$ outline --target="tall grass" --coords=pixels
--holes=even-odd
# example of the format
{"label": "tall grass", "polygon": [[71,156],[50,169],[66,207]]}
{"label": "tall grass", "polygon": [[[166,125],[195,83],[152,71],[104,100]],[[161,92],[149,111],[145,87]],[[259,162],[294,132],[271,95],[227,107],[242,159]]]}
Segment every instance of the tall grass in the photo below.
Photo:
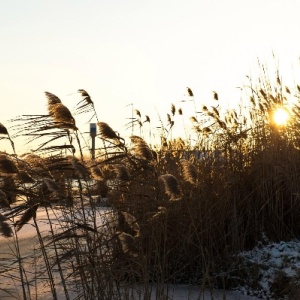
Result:
{"label": "tall grass", "polygon": [[[168,284],[192,284],[212,288],[216,287],[229,288],[224,277],[220,280],[220,270],[226,275],[228,264],[233,254],[250,249],[266,235],[271,241],[288,240],[299,236],[300,227],[299,176],[300,166],[299,139],[300,87],[284,87],[278,76],[275,84],[263,76],[256,86],[251,82],[244,89],[246,96],[240,109],[233,109],[221,114],[219,105],[204,107],[192,117],[194,143],[182,138],[172,139],[172,130],[183,125],[175,123],[174,115],[183,115],[183,110],[172,103],[166,126],[161,119],[161,145],[151,146],[142,136],[132,136],[128,142],[114,131],[107,123],[99,121],[90,95],[84,90],[78,90],[83,98],[75,107],[74,114],[86,114],[89,119],[96,117],[101,145],[98,149],[94,160],[84,154],[87,141],[82,140],[82,135],[73,115],[57,96],[47,92],[48,114],[24,116],[15,119],[12,137],[4,124],[0,124],[1,138],[11,141],[12,154],[2,152],[0,156],[0,205],[4,208],[0,215],[0,232],[5,237],[12,236],[16,251],[12,255],[12,262],[17,264],[18,275],[4,263],[0,265],[0,272],[13,277],[25,300],[34,298],[34,291],[39,282],[46,282],[54,299],[58,299],[57,289],[62,286],[65,299],[71,299],[75,293],[77,299],[130,299],[134,290],[140,288],[135,298],[148,299],[154,283],[158,300],[169,294]],[[38,238],[35,251],[23,257],[20,248],[19,232],[28,221],[34,226]],[[293,106],[289,107],[291,116],[287,126],[277,126],[271,117],[276,108],[287,104],[287,98],[293,98]],[[15,152],[13,140],[19,136],[26,136],[29,142],[40,142],[34,151],[19,156]],[[47,233],[40,232],[36,209],[45,211],[50,228]],[[150,123],[150,117],[146,115],[143,123],[141,111],[136,111],[137,117],[131,121],[139,124],[141,134],[144,123]],[[6,294],[18,297],[10,288],[5,287]],[[35,261],[36,271],[26,265]],[[214,91],[214,99],[218,104],[219,96]],[[195,98],[189,87],[187,96]],[[55,220],[51,218],[51,212],[58,216]],[[100,207],[105,202],[109,208]]]}

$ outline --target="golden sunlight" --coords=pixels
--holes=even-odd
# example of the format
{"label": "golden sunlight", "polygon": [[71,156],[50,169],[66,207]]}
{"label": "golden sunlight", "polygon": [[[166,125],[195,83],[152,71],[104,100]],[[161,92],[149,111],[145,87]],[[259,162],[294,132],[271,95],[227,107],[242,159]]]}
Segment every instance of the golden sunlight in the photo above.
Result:
{"label": "golden sunlight", "polygon": [[289,116],[290,118],[288,110],[282,107],[280,107],[275,110],[273,114],[273,121],[274,121],[276,125],[280,126],[284,126],[288,122]]}

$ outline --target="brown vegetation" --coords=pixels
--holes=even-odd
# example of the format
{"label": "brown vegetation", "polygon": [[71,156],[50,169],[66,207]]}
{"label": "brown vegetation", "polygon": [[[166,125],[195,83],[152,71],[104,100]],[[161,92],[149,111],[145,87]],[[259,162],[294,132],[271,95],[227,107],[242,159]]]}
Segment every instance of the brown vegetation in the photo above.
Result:
{"label": "brown vegetation", "polygon": [[[16,119],[16,136],[25,135],[33,141],[42,141],[33,153],[21,156],[0,153],[0,204],[7,209],[0,217],[0,231],[5,237],[14,234],[26,223],[33,218],[39,205],[47,209],[57,206],[65,217],[59,232],[52,232],[47,245],[52,252],[45,251],[45,241],[36,227],[51,289],[54,299],[56,294],[53,278],[54,266],[58,266],[60,276],[67,297],[67,285],[78,279],[81,283],[80,293],[84,299],[92,299],[101,289],[104,299],[123,299],[114,289],[122,284],[124,291],[132,284],[146,284],[153,282],[158,284],[183,283],[214,286],[220,283],[213,275],[221,270],[226,271],[226,260],[239,251],[250,249],[261,239],[263,233],[271,240],[275,241],[291,239],[300,235],[300,204],[299,200],[300,172],[300,137],[299,130],[300,102],[300,88],[285,88],[278,78],[274,86],[265,78],[257,87],[245,88],[249,98],[247,109],[234,109],[222,114],[219,106],[206,107],[192,119],[195,140],[192,144],[184,139],[171,139],[170,133],[178,126],[174,120],[177,111],[180,116],[183,112],[172,104],[166,127],[162,123],[161,144],[151,147],[142,136],[132,136],[129,145],[106,123],[97,121],[102,146],[98,148],[95,160],[82,156],[83,149],[73,115],[54,94],[47,93],[49,115],[27,116]],[[290,120],[286,126],[278,126],[272,122],[272,114],[276,108],[287,104],[287,96],[294,98]],[[76,113],[95,114],[93,102],[87,91],[80,89],[83,99],[76,107]],[[110,205],[111,214],[102,216],[98,207],[104,200]],[[18,259],[21,279],[24,286],[29,285],[23,275],[22,261]],[[9,204],[21,199],[23,203],[10,210]],[[8,135],[6,128],[0,123],[0,134]],[[28,290],[23,288],[23,297],[28,299]],[[219,94],[213,92],[214,101],[219,101]],[[187,88],[188,97],[194,97],[192,90]],[[137,120],[141,120],[141,112],[137,111]],[[96,223],[99,216],[102,220],[101,226]],[[146,122],[150,123],[150,116],[145,116]]]}

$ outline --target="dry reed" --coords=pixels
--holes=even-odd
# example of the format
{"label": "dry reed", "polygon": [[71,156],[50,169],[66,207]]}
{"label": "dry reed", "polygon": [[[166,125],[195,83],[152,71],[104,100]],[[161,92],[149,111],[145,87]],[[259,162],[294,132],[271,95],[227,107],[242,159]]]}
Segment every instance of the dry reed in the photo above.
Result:
{"label": "dry reed", "polygon": [[136,245],[136,239],[131,235],[127,233],[123,232],[118,232],[120,233],[117,233],[118,238],[121,244],[122,250],[124,253],[134,257],[137,257],[139,254]]}
{"label": "dry reed", "polygon": [[197,177],[198,179],[197,171],[195,165],[194,165],[189,161],[185,159],[181,159],[180,162],[182,167],[182,171],[183,179],[188,182],[189,182],[194,185],[198,184],[197,183]]}
{"label": "dry reed", "polygon": [[45,183],[45,187],[46,186],[48,191],[52,193],[58,193],[60,189],[58,185],[55,181],[55,180],[48,178],[43,178],[43,182]]}
{"label": "dry reed", "polygon": [[116,177],[117,179],[122,181],[126,181],[130,180],[131,176],[129,172],[125,166],[123,165],[116,165],[115,167]]}
{"label": "dry reed", "polygon": [[106,139],[110,139],[115,140],[113,139],[118,139],[118,137],[116,133],[107,123],[103,122],[98,122],[98,126],[101,138]]}
{"label": "dry reed", "polygon": [[8,135],[8,132],[5,126],[1,123],[0,124],[0,134]]}
{"label": "dry reed", "polygon": [[192,91],[189,87],[186,88],[188,96],[193,97],[194,95]]}
{"label": "dry reed", "polygon": [[140,227],[138,223],[137,222],[136,218],[131,214],[127,212],[121,211],[121,215],[123,216],[125,221],[129,226],[135,233],[134,237],[139,237],[140,235]]}
{"label": "dry reed", "polygon": [[5,208],[10,208],[10,205],[8,201],[6,193],[4,192],[0,189],[0,207]]}
{"label": "dry reed", "polygon": [[163,174],[165,175],[161,175],[160,178],[163,182],[164,183],[165,191],[168,196],[170,196],[170,200],[173,200],[178,199],[181,193],[178,182],[176,178],[176,177],[171,174]]}
{"label": "dry reed", "polygon": [[131,136],[130,138],[133,145],[132,149],[135,154],[149,161],[153,160],[154,158],[153,152],[149,147],[147,143],[142,138],[135,136]]}
{"label": "dry reed", "polygon": [[9,155],[4,154],[0,154],[0,175],[3,176],[9,176],[17,174],[19,171],[17,167],[13,161],[7,156]]}
{"label": "dry reed", "polygon": [[23,226],[29,222],[32,218],[36,218],[36,212],[39,206],[39,204],[35,204],[27,209],[20,218],[20,219],[15,222],[16,231],[17,231],[21,230]]}
{"label": "dry reed", "polygon": [[13,233],[12,229],[11,228],[7,222],[7,218],[3,215],[0,212],[0,233],[5,237],[12,237]]}

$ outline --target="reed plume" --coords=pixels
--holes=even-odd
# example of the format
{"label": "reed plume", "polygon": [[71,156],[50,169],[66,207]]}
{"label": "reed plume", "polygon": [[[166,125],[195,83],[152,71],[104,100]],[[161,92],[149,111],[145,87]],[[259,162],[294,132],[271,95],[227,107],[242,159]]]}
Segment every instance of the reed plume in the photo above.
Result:
{"label": "reed plume", "polygon": [[119,241],[120,241],[123,253],[125,254],[129,254],[130,256],[137,257],[138,255],[137,247],[136,246],[136,242],[135,238],[131,235],[127,233],[123,232],[117,232]]}
{"label": "reed plume", "polygon": [[198,123],[198,119],[197,121],[196,117],[192,116],[191,118],[190,116],[190,121],[193,123]]}
{"label": "reed plume", "polygon": [[8,200],[7,197],[6,193],[4,192],[0,189],[0,207],[6,208],[10,208],[10,205]]}
{"label": "reed plume", "polygon": [[154,159],[153,152],[149,147],[147,143],[141,138],[137,136],[131,136],[130,138],[132,143],[134,144],[132,148],[132,149],[137,156],[140,156],[149,161],[153,160]]}
{"label": "reed plume", "polygon": [[213,91],[213,96],[214,100],[218,101],[219,100],[218,95],[216,91]]}
{"label": "reed plume", "polygon": [[185,159],[181,159],[180,161],[181,167],[182,165],[182,169],[183,179],[188,182],[189,182],[194,185],[196,185],[197,181],[197,171],[195,166],[189,161]]}
{"label": "reed plume", "polygon": [[188,96],[193,97],[194,95],[192,91],[188,86],[186,89]]}
{"label": "reed plume", "polygon": [[78,158],[73,157],[72,161],[72,165],[75,170],[77,174],[80,178],[85,178],[89,177],[89,172],[86,166],[77,159]]}
{"label": "reed plume", "polygon": [[45,92],[46,96],[48,100],[48,107],[56,104],[60,104],[61,102],[61,101],[58,97],[53,94],[49,92]]}
{"label": "reed plume", "polygon": [[219,111],[218,111],[216,107],[213,106],[211,107],[216,117],[220,117]]}
{"label": "reed plume", "polygon": [[18,174],[18,179],[23,183],[32,183],[36,181],[28,174],[29,173],[23,170],[20,170]]}
{"label": "reed plume", "polygon": [[5,237],[11,237],[13,234],[12,230],[8,223],[6,222],[7,220],[7,218],[3,215],[0,212],[0,233]]}
{"label": "reed plume", "polygon": [[56,96],[48,92],[45,92],[46,96],[48,100],[48,110],[49,114],[52,118],[56,124],[55,124],[58,128],[71,129],[77,130],[76,126],[75,125],[75,120],[72,115],[68,108],[62,104],[61,100]]}
{"label": "reed plume", "polygon": [[78,104],[75,109],[75,114],[85,113],[90,111],[90,109],[94,113],[90,120],[94,117],[98,120],[97,114],[95,110],[94,103],[91,98],[89,94],[83,89],[79,89],[78,91],[81,95],[83,98]]}
{"label": "reed plume", "polygon": [[9,176],[17,174],[19,171],[17,167],[14,163],[7,155],[2,153],[1,155],[0,153],[0,175],[3,176]]}
{"label": "reed plume", "polygon": [[0,134],[8,135],[8,132],[5,126],[1,123],[0,124]]}
{"label": "reed plume", "polygon": [[175,105],[173,104],[171,104],[171,113],[174,117],[176,110]]}
{"label": "reed plume", "polygon": [[15,222],[16,231],[22,230],[20,229],[33,218],[36,218],[36,212],[39,206],[39,204],[35,204],[27,209],[21,217],[20,219]]}
{"label": "reed plume", "polygon": [[135,112],[138,117],[141,118],[141,114],[139,110],[135,109]]}
{"label": "reed plume", "polygon": [[48,178],[43,178],[43,181],[49,192],[53,193],[58,192],[59,192],[59,187],[57,183],[52,179]]}
{"label": "reed plume", "polygon": [[101,138],[106,139],[110,139],[114,140],[115,139],[119,139],[119,138],[116,133],[107,123],[103,122],[98,122],[98,126]]}
{"label": "reed plume", "polygon": [[163,174],[165,175],[161,175],[160,178],[163,182],[164,183],[165,191],[168,196],[170,196],[170,200],[175,200],[179,198],[181,193],[177,179],[171,174]]}
{"label": "reed plume", "polygon": [[158,209],[158,211],[151,216],[149,220],[151,221],[154,220],[158,219],[167,214],[167,209],[165,207],[159,206]]}
{"label": "reed plume", "polygon": [[50,107],[49,110],[50,115],[57,124],[56,124],[58,128],[72,129],[76,130],[75,120],[72,115],[68,108],[62,104],[55,104]]}
{"label": "reed plume", "polygon": [[137,222],[136,218],[131,214],[127,212],[121,211],[121,213],[123,216],[125,221],[131,229],[135,232],[135,236],[133,237],[139,237],[140,235],[140,227],[138,223]]}
{"label": "reed plume", "polygon": [[211,129],[209,127],[205,127],[202,129],[202,133],[205,135],[209,134],[210,132],[211,134]]}
{"label": "reed plume", "polygon": [[130,174],[124,165],[117,165],[116,164],[115,169],[117,175],[116,178],[123,181],[126,181],[130,180],[131,177]]}
{"label": "reed plume", "polygon": [[93,102],[89,94],[83,89],[79,89],[78,91],[81,95],[82,96],[84,101],[88,104],[92,104]]}
{"label": "reed plume", "polygon": [[98,166],[95,166],[91,168],[91,172],[92,178],[96,180],[100,180],[100,181],[104,179],[104,176],[101,170]]}

